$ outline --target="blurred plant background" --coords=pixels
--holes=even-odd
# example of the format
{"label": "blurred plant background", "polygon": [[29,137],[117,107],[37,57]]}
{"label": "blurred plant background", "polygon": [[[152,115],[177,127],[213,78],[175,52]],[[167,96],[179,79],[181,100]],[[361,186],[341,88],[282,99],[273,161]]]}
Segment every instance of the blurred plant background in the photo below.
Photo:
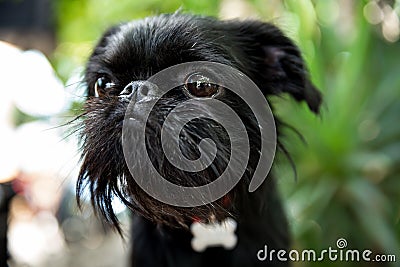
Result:
{"label": "blurred plant background", "polygon": [[[296,164],[298,180],[294,180],[294,174],[288,161],[281,157],[277,167],[280,187],[287,205],[293,236],[293,248],[322,250],[331,247],[336,248],[336,239],[343,238],[347,239],[349,249],[369,249],[376,253],[397,254],[397,263],[378,266],[399,266],[400,262],[400,46],[399,38],[400,32],[400,0],[211,0],[199,1],[193,0],[177,1],[149,0],[145,1],[125,0],[116,1],[104,0],[58,0],[50,2],[54,11],[56,42],[55,49],[48,55],[56,71],[75,101],[65,113],[66,117],[71,116],[82,99],[74,91],[82,68],[96,41],[107,27],[115,23],[165,12],[173,12],[180,8],[184,12],[217,16],[223,18],[256,18],[272,22],[280,26],[300,46],[309,67],[312,79],[324,96],[324,103],[320,117],[316,117],[303,105],[287,98],[274,99],[273,104],[284,119],[305,137],[307,145],[291,131],[287,130],[286,145]],[[325,261],[314,263],[297,261],[293,266],[377,266],[377,263],[354,262],[350,263]],[[26,116],[19,114],[19,118]]]}

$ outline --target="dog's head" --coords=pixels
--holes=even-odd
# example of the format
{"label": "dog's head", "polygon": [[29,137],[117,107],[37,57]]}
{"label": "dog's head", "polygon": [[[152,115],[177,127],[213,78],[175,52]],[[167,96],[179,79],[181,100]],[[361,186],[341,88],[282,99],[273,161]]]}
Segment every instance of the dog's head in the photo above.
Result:
{"label": "dog's head", "polygon": [[[105,33],[95,48],[88,62],[85,75],[88,92],[88,96],[82,117],[82,162],[77,189],[78,196],[82,193],[82,189],[87,186],[91,194],[92,204],[103,214],[106,219],[117,225],[111,202],[114,197],[120,198],[128,207],[155,222],[177,226],[185,226],[193,219],[207,220],[212,216],[220,219],[235,211],[235,190],[213,203],[193,208],[183,208],[162,203],[145,193],[135,182],[134,175],[146,175],[147,166],[141,161],[140,152],[136,154],[138,166],[142,164],[143,173],[132,174],[127,167],[121,142],[124,117],[130,101],[136,107],[156,93],[156,89],[143,85],[145,80],[157,72],[177,64],[196,61],[204,61],[224,64],[237,69],[252,79],[266,97],[283,93],[288,93],[298,101],[305,101],[313,112],[318,113],[321,100],[321,96],[311,83],[301,55],[296,45],[277,28],[270,24],[257,21],[220,21],[213,18],[188,15],[176,13],[169,15],[162,15],[115,26]],[[171,110],[180,103],[189,99],[213,98],[228,101],[235,106],[251,135],[259,135],[257,122],[242,102],[222,87],[212,83],[207,72],[189,72],[184,74],[178,72],[175,78],[182,79],[181,84],[160,99],[158,107],[151,113],[146,122],[141,118],[141,108],[134,109],[135,123],[147,123],[145,142],[148,150],[152,151],[150,157],[151,163],[163,177],[172,182],[184,186],[199,186],[215,180],[225,169],[230,154],[229,137],[225,130],[212,121],[202,120],[191,120],[179,134],[179,147],[185,157],[192,160],[198,158],[200,153],[198,146],[200,141],[205,138],[213,139],[217,147],[217,154],[211,165],[203,170],[195,173],[186,172],[171,165],[163,154],[162,145],[159,138],[164,120]],[[259,159],[259,145],[255,136],[250,136],[250,159],[243,177],[250,177]]]}

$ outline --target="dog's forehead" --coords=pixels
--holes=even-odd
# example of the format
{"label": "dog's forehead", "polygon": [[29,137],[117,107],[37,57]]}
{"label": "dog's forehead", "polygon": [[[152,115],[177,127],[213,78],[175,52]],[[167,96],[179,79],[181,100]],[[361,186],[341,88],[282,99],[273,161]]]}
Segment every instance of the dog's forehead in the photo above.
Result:
{"label": "dog's forehead", "polygon": [[131,22],[121,25],[117,31],[107,38],[107,45],[103,55],[106,62],[110,64],[112,68],[116,69],[149,68],[153,70],[161,69],[184,62],[201,60],[212,61],[229,64],[229,54],[226,50],[226,36],[221,29],[212,25],[210,21],[199,17],[179,16],[159,16]]}

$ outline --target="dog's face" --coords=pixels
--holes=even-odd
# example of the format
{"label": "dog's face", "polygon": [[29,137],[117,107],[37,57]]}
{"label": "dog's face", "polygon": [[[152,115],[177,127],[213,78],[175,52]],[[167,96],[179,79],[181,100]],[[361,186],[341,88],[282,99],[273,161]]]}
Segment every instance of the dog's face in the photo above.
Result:
{"label": "dog's face", "polygon": [[[191,173],[180,170],[171,165],[163,154],[159,138],[154,138],[160,134],[163,122],[171,110],[180,103],[189,99],[214,98],[231,103],[236,107],[250,134],[250,159],[240,184],[223,198],[212,203],[194,208],[182,208],[164,204],[145,193],[136,183],[126,164],[121,143],[124,118],[129,102],[133,101],[134,107],[139,106],[153,95],[157,91],[142,85],[152,75],[166,68],[181,63],[197,61],[204,61],[220,63],[234,67],[250,77],[266,97],[287,92],[299,101],[306,101],[310,109],[317,113],[321,100],[320,94],[315,89],[310,82],[299,51],[296,46],[275,27],[269,24],[255,21],[219,21],[215,19],[175,13],[171,15],[163,15],[116,26],[107,31],[96,46],[88,62],[85,75],[88,92],[88,96],[82,116],[83,160],[77,188],[78,195],[82,194],[82,189],[87,185],[90,191],[92,203],[108,220],[117,225],[117,221],[111,206],[113,196],[120,198],[128,207],[155,222],[175,226],[187,226],[193,219],[208,220],[211,216],[221,219],[236,211],[236,192],[251,176],[259,158],[258,125],[251,113],[240,100],[222,87],[210,82],[212,74],[206,72],[197,72],[177,73],[175,79],[181,79],[181,86],[177,86],[161,99],[157,108],[145,122],[141,115],[141,108],[136,108],[135,113],[137,123],[147,123],[146,145],[151,152],[151,161],[161,175],[173,183],[185,186],[199,186],[215,180],[224,170],[229,159],[229,138],[225,130],[211,121],[204,120],[192,121],[180,132],[179,145],[184,156],[192,160],[199,157],[198,143],[205,138],[212,138],[218,147],[215,159],[209,167],[197,173]],[[139,152],[136,164],[142,164]],[[147,175],[143,173],[133,175]]]}

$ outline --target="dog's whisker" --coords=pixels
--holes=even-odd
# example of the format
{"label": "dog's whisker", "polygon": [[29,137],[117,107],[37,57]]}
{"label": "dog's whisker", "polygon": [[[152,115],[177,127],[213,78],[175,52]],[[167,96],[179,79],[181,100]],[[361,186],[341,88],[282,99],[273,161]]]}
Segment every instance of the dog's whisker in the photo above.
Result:
{"label": "dog's whisker", "polygon": [[289,162],[290,165],[293,171],[295,180],[297,183],[298,178],[296,165],[295,164],[289,152],[282,143],[278,141],[277,146],[277,147],[285,156]]}

